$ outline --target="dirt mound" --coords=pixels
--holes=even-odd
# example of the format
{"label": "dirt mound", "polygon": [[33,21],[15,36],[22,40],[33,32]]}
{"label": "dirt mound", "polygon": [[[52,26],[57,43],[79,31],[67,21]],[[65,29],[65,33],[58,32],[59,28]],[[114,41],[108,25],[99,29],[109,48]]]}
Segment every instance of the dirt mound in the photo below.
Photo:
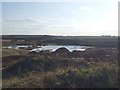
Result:
{"label": "dirt mound", "polygon": [[67,49],[63,47],[62,48],[58,48],[55,52],[56,53],[67,53],[71,52]]}
{"label": "dirt mound", "polygon": [[31,55],[32,53],[33,55],[36,54],[38,53],[35,51],[30,51],[32,52],[27,53]]}
{"label": "dirt mound", "polygon": [[42,70],[46,71],[44,70],[45,66],[44,68],[45,61],[40,59],[41,60],[36,59],[36,60],[32,58],[27,58],[24,60],[20,61],[9,67],[3,70],[3,77],[6,77],[6,74],[8,76],[12,76],[24,73],[25,71],[25,73],[27,72],[31,72],[44,71]]}

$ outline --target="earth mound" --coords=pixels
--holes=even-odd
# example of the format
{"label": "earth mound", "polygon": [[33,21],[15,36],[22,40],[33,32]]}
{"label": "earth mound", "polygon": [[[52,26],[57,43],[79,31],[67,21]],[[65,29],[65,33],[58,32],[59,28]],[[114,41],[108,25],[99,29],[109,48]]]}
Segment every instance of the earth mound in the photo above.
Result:
{"label": "earth mound", "polygon": [[71,52],[67,49],[63,47],[62,48],[58,48],[55,52],[56,53],[67,53]]}

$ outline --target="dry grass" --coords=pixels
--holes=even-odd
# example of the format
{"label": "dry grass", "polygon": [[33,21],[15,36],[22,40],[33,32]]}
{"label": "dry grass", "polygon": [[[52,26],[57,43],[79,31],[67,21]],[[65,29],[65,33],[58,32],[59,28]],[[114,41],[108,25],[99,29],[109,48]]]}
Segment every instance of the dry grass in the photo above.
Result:
{"label": "dry grass", "polygon": [[[54,87],[68,87],[63,85],[65,83],[71,87],[73,80],[78,80],[80,79],[79,83],[84,83],[89,84],[91,81],[89,80],[92,80],[93,83],[94,81],[93,85],[96,85],[97,88],[97,84],[99,84],[103,85],[100,79],[106,77],[105,82],[106,85],[108,85],[108,87],[113,87],[117,87],[117,81],[116,81],[118,77],[118,66],[113,66],[109,63],[101,63],[101,66],[100,64],[97,66],[92,66],[80,68],[74,67],[58,67],[51,71],[52,70],[47,71],[37,72],[29,72],[25,74],[22,74],[18,76],[17,75],[13,77],[5,79],[3,79],[3,87],[5,88],[10,87],[31,88],[37,88]],[[101,86],[99,85],[98,87],[107,87],[107,86]],[[80,80],[85,80],[84,82]],[[81,87],[84,87],[84,84],[82,84],[83,86]],[[76,81],[76,85],[78,84]],[[92,76],[92,79],[91,78]],[[67,79],[64,79],[65,78]],[[99,81],[96,81],[97,80]],[[74,82],[75,84],[75,81]]]}
{"label": "dry grass", "polygon": [[2,57],[10,56],[21,55],[27,55],[29,51],[27,50],[22,50],[24,49],[20,50],[22,49],[2,49]]}
{"label": "dry grass", "polygon": [[[4,77],[3,80],[3,87],[6,88],[10,87],[25,88],[48,88],[68,87],[83,87],[81,88],[88,87],[119,87],[117,86],[118,76],[118,67],[116,58],[114,58],[116,56],[113,55],[114,57],[110,56],[110,58],[103,58],[95,56],[99,59],[98,61],[94,60],[91,61],[84,58],[84,59],[72,57],[49,57],[48,58],[46,54],[40,55],[42,54],[34,55],[29,55],[27,54],[28,52],[24,50],[18,50],[8,49],[4,49],[4,56],[7,57],[6,60],[2,60],[5,61],[12,61],[11,63],[13,63],[13,60],[15,61],[19,59],[20,57],[21,61],[15,63],[9,67],[4,70],[3,70],[8,77]],[[27,57],[26,56],[23,60],[22,55],[26,55]],[[21,66],[21,72],[18,72],[18,71]],[[87,53],[88,55],[88,59],[90,58],[89,53]],[[10,74],[13,76],[9,77],[9,75]],[[10,56],[12,56],[12,59],[10,59]],[[111,52],[111,56],[112,54],[114,52]],[[99,54],[98,54],[99,56],[101,55]]]}

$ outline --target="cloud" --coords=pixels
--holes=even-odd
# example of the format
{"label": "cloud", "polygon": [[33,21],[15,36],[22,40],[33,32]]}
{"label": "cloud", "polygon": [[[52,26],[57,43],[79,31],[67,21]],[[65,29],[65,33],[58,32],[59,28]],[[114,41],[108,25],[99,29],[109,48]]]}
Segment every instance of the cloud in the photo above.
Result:
{"label": "cloud", "polygon": [[51,31],[55,32],[54,31],[58,32],[58,30],[63,30],[64,28],[67,29],[67,28],[69,29],[72,27],[68,26],[67,26],[63,24],[62,23],[64,19],[65,18],[59,17],[48,17],[46,18],[41,18],[37,19],[31,18],[27,19],[29,18],[25,19],[9,19],[3,20],[3,34],[23,34],[21,33],[26,34],[31,34],[29,33],[34,34],[39,34],[37,33],[41,34],[46,32],[47,33],[51,33]]}
{"label": "cloud", "polygon": [[9,19],[3,20],[3,33],[6,34],[26,34],[51,34],[68,35],[87,35],[85,34],[92,35],[110,34],[112,35],[115,34],[116,36],[117,30],[117,14],[116,8],[113,7],[113,9],[104,8],[100,8],[99,12],[97,7],[96,10],[88,5],[85,6],[78,6],[77,9],[76,9],[72,11],[71,9],[71,12],[75,11],[75,14],[71,15],[71,17],[70,18],[66,18],[63,16],[46,17],[34,18],[16,19]]}
{"label": "cloud", "polygon": [[87,5],[83,6],[80,6],[78,7],[74,10],[71,12],[75,15],[82,15],[80,14],[85,15],[87,14],[88,15],[95,12],[94,10],[95,9],[88,5],[86,6]]}
{"label": "cloud", "polygon": [[29,18],[25,18],[27,19],[3,19],[3,23],[30,23],[33,22],[31,23],[38,22],[37,20]]}
{"label": "cloud", "polygon": [[91,11],[93,9],[91,7],[87,6],[81,6],[80,5],[79,10],[87,11]]}

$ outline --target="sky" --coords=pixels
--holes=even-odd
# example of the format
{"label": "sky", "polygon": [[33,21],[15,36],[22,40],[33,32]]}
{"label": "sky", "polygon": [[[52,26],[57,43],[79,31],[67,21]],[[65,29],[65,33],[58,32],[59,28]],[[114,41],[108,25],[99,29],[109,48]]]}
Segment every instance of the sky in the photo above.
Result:
{"label": "sky", "polygon": [[91,0],[85,1],[87,0],[83,0],[80,2],[54,2],[56,1],[50,2],[7,2],[10,0],[6,0],[6,2],[4,2],[2,2],[2,34],[5,35],[50,35],[77,36],[91,36],[110,35],[118,35],[118,1],[116,0],[101,0],[99,1]]}

